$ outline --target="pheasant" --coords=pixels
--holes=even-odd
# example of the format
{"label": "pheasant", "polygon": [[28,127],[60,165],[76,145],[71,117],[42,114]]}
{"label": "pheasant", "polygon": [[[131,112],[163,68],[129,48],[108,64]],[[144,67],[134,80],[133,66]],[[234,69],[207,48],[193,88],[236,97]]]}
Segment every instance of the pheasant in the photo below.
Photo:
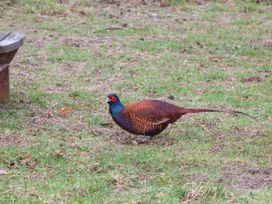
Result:
{"label": "pheasant", "polygon": [[158,100],[145,100],[131,104],[123,105],[119,98],[116,94],[109,94],[107,97],[107,102],[109,105],[109,112],[113,120],[122,128],[132,134],[148,136],[151,138],[166,129],[168,125],[174,123],[184,115],[189,113],[212,112],[219,112],[235,114],[241,114],[253,118],[253,117],[248,114],[239,111],[229,110],[210,109],[202,108],[185,108],[174,105],[170,103]]}

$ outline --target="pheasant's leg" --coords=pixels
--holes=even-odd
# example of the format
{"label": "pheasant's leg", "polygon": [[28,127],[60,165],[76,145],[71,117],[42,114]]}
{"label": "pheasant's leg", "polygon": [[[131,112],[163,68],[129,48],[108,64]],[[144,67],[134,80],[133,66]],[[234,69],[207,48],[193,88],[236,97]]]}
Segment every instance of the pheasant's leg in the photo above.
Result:
{"label": "pheasant's leg", "polygon": [[[146,141],[150,141],[152,137],[153,136],[149,136],[144,133],[144,137]],[[144,132],[146,132],[145,130]]]}
{"label": "pheasant's leg", "polygon": [[142,136],[141,136],[137,139],[138,143],[149,143],[151,140],[151,136],[144,135]]}
{"label": "pheasant's leg", "polygon": [[149,141],[150,141],[152,137],[150,136],[145,135],[144,138]]}

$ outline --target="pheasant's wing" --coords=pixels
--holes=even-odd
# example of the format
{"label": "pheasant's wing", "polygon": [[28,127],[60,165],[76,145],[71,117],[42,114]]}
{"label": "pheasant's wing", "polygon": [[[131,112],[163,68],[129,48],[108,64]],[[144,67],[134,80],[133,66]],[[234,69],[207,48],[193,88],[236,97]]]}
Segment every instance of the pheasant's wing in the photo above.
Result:
{"label": "pheasant's wing", "polygon": [[129,104],[124,107],[126,107],[124,111],[131,116],[137,117],[152,123],[155,125],[163,124],[164,123],[175,120],[180,117],[179,116],[178,112],[179,108],[177,106],[170,104],[166,102],[154,100],[144,100],[146,101],[136,102],[138,103]]}

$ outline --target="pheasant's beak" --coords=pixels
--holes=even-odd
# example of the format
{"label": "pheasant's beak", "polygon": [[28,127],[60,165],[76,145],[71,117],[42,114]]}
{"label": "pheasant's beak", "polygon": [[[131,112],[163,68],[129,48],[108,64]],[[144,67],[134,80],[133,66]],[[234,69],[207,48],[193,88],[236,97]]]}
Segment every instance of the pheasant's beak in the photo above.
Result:
{"label": "pheasant's beak", "polygon": [[108,98],[106,100],[107,103],[110,103],[111,100]]}

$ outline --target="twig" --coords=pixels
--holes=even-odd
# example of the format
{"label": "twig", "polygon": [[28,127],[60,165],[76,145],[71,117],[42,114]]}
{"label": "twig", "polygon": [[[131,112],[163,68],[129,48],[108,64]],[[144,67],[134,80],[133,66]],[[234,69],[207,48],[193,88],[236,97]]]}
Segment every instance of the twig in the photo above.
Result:
{"label": "twig", "polygon": [[124,45],[125,45],[127,44],[119,39],[112,37],[100,37],[102,38],[98,38],[94,40],[90,40],[89,42],[93,43],[104,40],[112,40],[117,41],[123,44]]}
{"label": "twig", "polygon": [[93,31],[95,33],[103,31],[107,31],[118,30],[122,30],[125,28],[117,26],[112,26],[114,27],[108,27],[101,29]]}
{"label": "twig", "polygon": [[64,28],[63,30],[66,30],[70,28],[81,24],[85,22],[87,20],[85,19],[83,20],[82,20],[76,23],[70,25]]}

